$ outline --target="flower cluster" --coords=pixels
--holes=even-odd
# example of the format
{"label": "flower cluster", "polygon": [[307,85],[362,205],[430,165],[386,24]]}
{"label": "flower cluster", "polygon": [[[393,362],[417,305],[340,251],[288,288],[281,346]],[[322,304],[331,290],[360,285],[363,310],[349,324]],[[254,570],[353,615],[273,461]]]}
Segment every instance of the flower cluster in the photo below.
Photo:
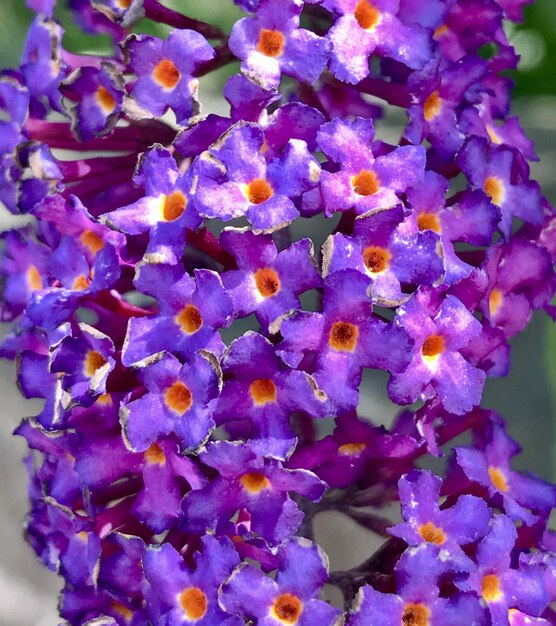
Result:
{"label": "flower cluster", "polygon": [[[528,173],[534,150],[509,110],[510,81],[504,73],[518,62],[504,31],[505,20],[519,20],[525,0],[235,0],[248,14],[227,33],[152,0],[66,0],[84,32],[108,35],[114,44],[110,57],[65,51],[53,0],[26,0],[35,13],[19,69],[0,74],[1,141],[0,199],[10,211],[34,218],[28,226],[4,233],[0,272],[4,280],[2,318],[14,325],[0,347],[1,356],[18,359],[18,383],[25,397],[44,399],[42,411],[17,427],[33,452],[27,458],[30,506],[26,536],[43,563],[64,578],[59,613],[75,626],[273,625],[428,626],[468,623],[478,626],[550,625],[556,618],[556,537],[547,520],[556,503],[555,486],[510,468],[518,447],[505,431],[502,418],[479,406],[486,377],[505,375],[510,364],[508,339],[523,329],[536,308],[553,313],[556,215]],[[328,559],[313,537],[313,517],[333,508],[384,538],[383,546],[350,571],[329,571]],[[364,369],[388,371],[388,396],[404,408],[389,430],[357,411]],[[198,79],[236,59],[242,66],[223,88],[230,116],[201,115]],[[444,480],[419,466],[426,454],[442,456],[442,446],[468,430],[473,442],[451,451]],[[380,117],[387,106],[404,109],[408,117],[397,146],[379,139]],[[165,40],[133,30],[143,17],[172,28]],[[323,600],[324,584],[339,586],[345,599],[343,610]],[[321,251],[313,246],[316,222],[328,232]],[[392,503],[400,501],[401,521],[389,518]]]}

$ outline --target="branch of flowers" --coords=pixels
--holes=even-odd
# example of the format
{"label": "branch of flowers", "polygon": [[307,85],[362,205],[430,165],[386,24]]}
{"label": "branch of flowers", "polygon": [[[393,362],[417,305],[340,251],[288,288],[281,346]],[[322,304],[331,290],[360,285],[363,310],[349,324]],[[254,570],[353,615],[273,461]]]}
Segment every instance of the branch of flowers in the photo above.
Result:
{"label": "branch of flowers", "polygon": [[377,534],[387,538],[389,535],[386,529],[392,526],[392,521],[384,517],[380,516],[368,511],[363,511],[353,507],[342,507],[335,510],[337,510],[347,516],[359,525]]}
{"label": "branch of flowers", "polygon": [[196,231],[188,229],[186,232],[186,240],[188,244],[193,246],[202,251],[222,265],[227,269],[233,269],[237,267],[234,257],[222,248],[216,236],[211,233],[206,227],[202,227]]}
{"label": "branch of flowers", "polygon": [[225,42],[215,48],[216,53],[213,59],[204,63],[200,64],[193,76],[199,77],[203,76],[230,63],[237,59],[230,50],[227,43]]}
{"label": "branch of flowers", "polygon": [[120,59],[113,57],[106,57],[94,55],[80,54],[72,53],[62,48],[62,58],[67,67],[71,70],[83,67],[93,67],[99,69],[102,65],[104,63],[108,62],[116,66],[119,70],[124,71],[126,66]]}
{"label": "branch of flowers", "polygon": [[298,89],[298,93],[303,103],[316,109],[321,112],[324,116],[326,120],[330,120],[330,116],[327,110],[322,104],[319,99],[313,87],[304,83],[300,83]]}
{"label": "branch of flowers", "polygon": [[360,92],[375,96],[386,101],[391,105],[406,108],[410,105],[410,97],[406,87],[403,85],[370,77],[367,77],[352,87]]}
{"label": "branch of flowers", "polygon": [[94,157],[90,159],[83,159],[67,161],[62,160],[58,160],[58,165],[63,174],[64,180],[67,183],[98,176],[124,169],[129,170],[134,168],[137,160],[136,154],[127,155],[110,157]]}
{"label": "branch of flowers", "polygon": [[160,4],[157,0],[144,0],[144,4],[145,16],[153,21],[165,24],[175,28],[194,30],[208,39],[226,39],[225,33],[215,26],[206,22],[186,16]]}
{"label": "branch of flowers", "polygon": [[119,317],[122,317],[126,319],[133,317],[146,317],[150,316],[154,313],[148,310],[131,304],[121,298],[117,298],[110,292],[105,290],[98,293],[90,303],[94,306],[101,307]]}
{"label": "branch of flowers", "polygon": [[357,566],[348,570],[331,571],[327,582],[340,588],[344,594],[345,608],[349,608],[359,588],[366,584],[371,584],[376,588],[384,588],[392,578],[392,574],[387,574],[383,572],[392,572],[396,561],[407,546],[403,541],[397,538],[390,538],[364,562]]}
{"label": "branch of flowers", "polygon": [[78,142],[72,132],[69,124],[65,122],[55,122],[30,118],[25,123],[25,130],[31,139],[47,143],[50,148],[56,148],[83,151],[109,150],[116,151],[136,151],[144,146],[148,146],[153,143],[170,144],[176,135],[175,131],[164,123],[157,120],[150,120],[144,123],[138,123],[127,126],[121,126],[114,128],[109,136],[94,139],[84,142]]}

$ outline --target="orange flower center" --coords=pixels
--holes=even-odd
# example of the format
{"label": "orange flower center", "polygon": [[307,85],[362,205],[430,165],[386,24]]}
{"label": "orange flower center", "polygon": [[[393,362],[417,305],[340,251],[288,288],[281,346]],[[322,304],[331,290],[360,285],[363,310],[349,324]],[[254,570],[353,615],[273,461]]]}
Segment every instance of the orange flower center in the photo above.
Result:
{"label": "orange flower center", "polygon": [[165,196],[163,208],[163,216],[166,221],[173,221],[179,218],[185,210],[187,205],[187,199],[182,191],[177,190]]}
{"label": "orange flower center", "polygon": [[420,231],[431,230],[437,233],[441,233],[441,227],[439,219],[437,215],[432,213],[423,212],[417,216],[417,224]]}
{"label": "orange flower center", "polygon": [[372,3],[367,0],[359,0],[355,8],[354,13],[355,20],[356,20],[360,27],[366,30],[370,30],[378,25],[380,21],[380,12],[374,7]]}
{"label": "orange flower center", "polygon": [[426,121],[429,122],[433,120],[440,112],[442,107],[442,100],[439,95],[438,91],[433,91],[428,97],[425,101],[423,105],[423,114]]}
{"label": "orange flower center", "polygon": [[43,282],[40,274],[38,270],[34,265],[30,265],[27,271],[27,282],[31,290],[43,290]]}
{"label": "orange flower center", "polygon": [[86,289],[90,286],[90,279],[83,275],[79,275],[74,281],[72,285],[72,289],[75,291],[82,291]]}
{"label": "orange flower center", "polygon": [[208,606],[207,596],[202,590],[196,587],[188,587],[178,595],[178,601],[181,608],[189,620],[199,620],[206,614]]}
{"label": "orange flower center", "polygon": [[356,443],[350,443],[342,444],[338,449],[338,453],[343,456],[357,456],[366,449],[367,445],[365,442],[360,442]]}
{"label": "orange flower center", "polygon": [[508,484],[506,478],[500,469],[492,466],[488,466],[488,472],[489,476],[492,483],[497,490],[504,492],[508,491]]}
{"label": "orange flower center", "polygon": [[377,246],[368,246],[363,253],[363,260],[366,267],[371,273],[380,273],[387,269],[389,261],[391,258],[391,254],[387,249]]}
{"label": "orange flower center", "polygon": [[429,626],[430,611],[424,604],[410,604],[405,605],[402,615],[402,626]]}
{"label": "orange flower center", "polygon": [[83,366],[85,374],[90,377],[94,375],[98,369],[105,365],[107,362],[106,360],[100,352],[93,350],[89,350],[86,355]]}
{"label": "orange flower center", "polygon": [[427,522],[427,524],[421,525],[418,530],[419,534],[424,541],[437,545],[441,545],[446,541],[446,536],[442,529],[438,527],[431,522]]}
{"label": "orange flower center", "polygon": [[499,178],[491,176],[486,179],[484,185],[484,190],[486,194],[490,197],[492,201],[495,205],[499,206],[503,203],[505,195],[505,191],[503,182]]}
{"label": "orange flower center", "polygon": [[90,230],[86,230],[80,235],[80,240],[85,247],[87,247],[92,254],[95,254],[104,247],[104,242],[100,236]]}
{"label": "orange flower center", "polygon": [[165,89],[171,90],[176,86],[179,81],[181,76],[179,71],[173,62],[168,59],[162,59],[156,66],[153,71],[153,77],[155,81]]}
{"label": "orange flower center", "polygon": [[502,592],[500,586],[500,581],[499,577],[494,574],[488,574],[483,577],[481,584],[481,590],[483,598],[488,602],[495,602],[502,597]]}
{"label": "orange flower center", "polygon": [[269,183],[263,178],[253,179],[247,186],[246,196],[250,203],[257,205],[263,203],[273,196],[273,190]]}
{"label": "orange flower center", "polygon": [[114,600],[111,604],[113,610],[126,621],[129,622],[133,619],[133,612],[129,608],[122,604]]}
{"label": "orange flower center", "polygon": [[280,289],[280,280],[276,271],[269,268],[264,268],[256,271],[254,275],[256,287],[262,297],[267,298],[272,297],[278,293]]}
{"label": "orange flower center", "polygon": [[337,351],[343,351],[350,352],[354,350],[356,346],[358,338],[359,330],[357,326],[353,324],[345,322],[335,322],[332,326],[329,335],[329,342],[330,347]]}
{"label": "orange flower center", "polygon": [[183,331],[187,334],[193,334],[201,327],[203,320],[199,310],[193,304],[188,304],[176,315],[176,321]]}
{"label": "orange flower center", "polygon": [[497,288],[493,288],[489,296],[489,312],[491,316],[495,315],[495,314],[501,305],[502,304],[503,296],[502,292]]}
{"label": "orange flower center", "polygon": [[364,170],[351,177],[351,185],[355,194],[362,196],[367,196],[375,194],[380,188],[380,183],[378,178],[374,172],[370,170]]}
{"label": "orange flower center", "polygon": [[250,384],[249,391],[254,403],[259,406],[275,401],[277,396],[275,383],[270,379],[256,379]]}
{"label": "orange flower center", "polygon": [[154,443],[145,451],[144,455],[145,461],[149,464],[164,465],[166,461],[166,457],[162,449],[158,444]]}
{"label": "orange flower center", "polygon": [[168,407],[175,412],[181,415],[185,413],[191,406],[192,402],[192,395],[188,387],[180,381],[176,381],[166,390],[165,397],[165,402]]}
{"label": "orange flower center", "polygon": [[443,336],[439,335],[431,335],[424,340],[422,347],[422,355],[425,357],[435,357],[442,353],[444,349],[445,345],[445,341]]}
{"label": "orange flower center", "polygon": [[257,494],[266,489],[270,488],[270,482],[267,477],[263,474],[259,473],[246,473],[241,476],[240,480],[241,484],[245,490],[252,494]]}
{"label": "orange flower center", "polygon": [[266,56],[274,58],[281,56],[283,52],[285,39],[281,31],[276,30],[262,29],[259,38],[257,49]]}
{"label": "orange flower center", "polygon": [[114,98],[110,93],[104,86],[100,85],[96,91],[96,98],[97,102],[103,111],[107,114],[112,113],[116,107],[116,102]]}
{"label": "orange flower center", "polygon": [[271,612],[274,617],[284,624],[291,625],[296,624],[303,610],[303,603],[299,598],[291,594],[287,593],[277,597],[272,606]]}

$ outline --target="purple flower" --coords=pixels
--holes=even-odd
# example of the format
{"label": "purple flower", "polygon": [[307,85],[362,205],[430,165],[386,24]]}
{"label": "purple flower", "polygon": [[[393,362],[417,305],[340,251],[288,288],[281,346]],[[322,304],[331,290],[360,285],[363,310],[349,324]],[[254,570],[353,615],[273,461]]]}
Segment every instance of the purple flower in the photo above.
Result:
{"label": "purple flower", "polygon": [[116,124],[120,115],[123,98],[123,79],[115,66],[109,63],[103,63],[100,70],[92,67],[82,67],[71,74],[62,84],[62,92],[68,100],[67,109],[73,120],[72,129],[76,136],[82,141],[86,141],[94,137],[107,134]]}
{"label": "purple flower", "polygon": [[443,481],[428,471],[414,471],[401,478],[399,484],[400,498],[404,522],[389,529],[390,534],[402,539],[410,546],[428,545],[438,553],[443,550],[442,562],[445,567],[467,571],[473,568],[473,564],[465,553],[462,547],[479,539],[487,533],[490,519],[490,512],[485,502],[481,499],[471,495],[461,495],[451,507],[439,509],[438,501]]}
{"label": "purple flower", "polygon": [[516,182],[513,172],[515,156],[511,150],[503,147],[489,148],[485,139],[472,138],[462,149],[458,154],[457,160],[462,169],[469,177],[471,184],[476,188],[482,190],[494,205],[499,208],[501,215],[499,227],[504,236],[508,239],[511,231],[512,217],[518,217],[527,222],[538,224],[542,222],[542,208],[537,184],[526,180],[521,175]]}
{"label": "purple flower", "polygon": [[461,447],[456,448],[456,461],[468,479],[477,483],[487,490],[488,498],[501,507],[512,519],[521,520],[530,525],[537,517],[526,509],[529,509],[544,516],[556,505],[556,491],[553,486],[533,476],[523,475],[511,469],[510,459],[518,453],[520,449],[517,443],[507,435],[499,425],[493,425],[486,433],[483,440],[478,441],[478,446],[473,448]]}
{"label": "purple flower", "polygon": [[209,149],[209,154],[198,163],[199,179],[197,193],[200,214],[208,218],[216,218],[226,222],[235,217],[245,216],[251,224],[255,233],[270,232],[284,227],[300,215],[292,200],[316,185],[320,172],[317,161],[309,154],[305,142],[298,140],[290,140],[282,156],[267,163],[262,152],[264,137],[262,131],[255,125],[240,122],[234,126]]}
{"label": "purple flower", "polygon": [[373,367],[395,372],[402,372],[409,363],[411,342],[405,332],[400,328],[385,323],[372,316],[372,308],[368,293],[368,281],[360,272],[346,269],[331,275],[325,280],[323,313],[297,311],[285,317],[278,328],[284,339],[279,345],[279,354],[289,366],[296,367],[311,355],[315,358],[307,362],[312,364],[311,372],[319,385],[326,393],[335,407],[349,410],[357,405],[358,389],[363,367]]}
{"label": "purple flower", "polygon": [[178,124],[187,123],[198,115],[199,107],[196,97],[198,82],[193,76],[199,65],[211,59],[214,55],[214,51],[203,36],[196,32],[184,29],[173,31],[167,40],[163,41],[155,37],[144,35],[129,35],[124,44],[124,51],[129,57],[129,65],[138,78],[131,92],[131,96],[136,100],[139,106],[144,108],[156,117],[163,115],[169,108],[173,110]]}
{"label": "purple flower", "polygon": [[337,119],[322,126],[318,136],[319,145],[323,151],[331,160],[339,165],[338,171],[323,171],[321,175],[320,189],[325,215],[330,216],[336,211],[346,211],[353,207],[358,215],[374,209],[389,208],[399,203],[398,195],[421,183],[424,174],[425,156],[424,149],[420,146],[403,146],[375,157],[369,148],[374,136],[374,124],[372,119],[357,118],[352,121]]}
{"label": "purple flower", "polygon": [[144,451],[162,435],[175,433],[184,449],[192,449],[200,447],[206,440],[214,425],[211,415],[210,404],[218,395],[220,383],[220,371],[213,354],[206,352],[189,359],[188,363],[182,365],[178,359],[169,353],[160,353],[135,364],[140,379],[146,387],[146,393],[137,399],[124,401],[120,413],[126,442],[132,451]]}
{"label": "purple flower", "polygon": [[249,446],[238,442],[221,441],[210,444],[199,454],[203,463],[215,469],[219,474],[208,486],[188,493],[182,503],[186,528],[191,532],[202,533],[210,531],[220,535],[226,523],[238,510],[246,509],[250,517],[248,526],[251,532],[263,538],[272,545],[277,545],[296,532],[303,518],[303,514],[288,493],[293,492],[313,500],[320,500],[326,485],[312,473],[306,470],[294,470],[284,469],[279,461],[271,457],[266,458]]}
{"label": "purple flower", "polygon": [[[353,237],[347,237],[339,233],[330,237],[325,244],[323,255],[323,267],[330,273],[353,267],[371,279],[371,297],[374,302],[383,306],[395,306],[405,301],[409,296],[407,290],[410,285],[432,285],[442,280],[443,268],[442,249],[438,235],[430,230],[410,234],[406,232],[402,207],[398,206],[393,208],[375,210],[357,218],[353,230]],[[402,292],[402,283],[406,292]]]}
{"label": "purple flower", "polygon": [[145,262],[137,266],[136,287],[142,292],[157,299],[159,303],[159,310],[157,315],[141,317],[133,317],[129,320],[126,337],[122,349],[122,362],[126,365],[131,365],[164,350],[170,351],[183,358],[189,358],[199,350],[204,349],[216,354],[222,353],[224,346],[217,329],[228,325],[233,310],[231,298],[224,289],[219,275],[209,270],[196,270],[192,279],[180,266]]}
{"label": "purple flower", "polygon": [[[258,450],[272,451],[272,457],[284,459],[289,455],[296,442],[289,423],[289,417],[295,411],[314,416],[326,416],[331,410],[325,394],[320,390],[312,377],[304,372],[288,369],[276,355],[272,344],[260,334],[248,332],[232,343],[223,356],[221,364],[225,381],[215,411],[215,418],[218,424],[224,423],[234,432],[229,422],[248,422],[249,444]],[[238,427],[236,436],[242,431]]]}
{"label": "purple flower", "polygon": [[480,324],[457,298],[449,295],[439,302],[435,294],[423,291],[413,296],[399,311],[395,321],[396,325],[404,329],[415,342],[415,346],[412,361],[404,372],[394,374],[390,380],[388,388],[390,396],[394,401],[404,404],[415,402],[421,393],[427,396],[437,393],[444,406],[447,410],[456,414],[462,414],[470,410],[480,402],[485,376],[483,371],[471,366],[459,353],[481,330]]}
{"label": "purple flower", "polygon": [[418,24],[405,24],[397,18],[399,4],[398,0],[332,0],[324,0],[323,5],[327,10],[340,16],[328,33],[332,46],[330,67],[333,74],[340,80],[355,84],[369,75],[369,56],[375,51],[379,56],[395,59],[413,69],[420,69],[431,56],[431,50],[428,32]]}
{"label": "purple flower", "polygon": [[[321,280],[313,255],[312,242],[307,239],[300,240],[279,253],[270,235],[255,235],[249,231],[225,229],[220,236],[220,244],[236,258],[238,269],[225,272],[222,276],[223,283],[234,303],[234,314],[240,318],[254,313],[263,328],[267,328],[281,315],[300,306],[299,294],[320,286]],[[290,268],[296,266],[296,272],[292,275]]]}
{"label": "purple flower", "polygon": [[455,583],[464,591],[473,591],[484,600],[488,608],[493,626],[501,626],[508,623],[508,609],[513,608],[520,609],[534,616],[539,616],[547,605],[548,600],[539,568],[525,567],[520,570],[510,568],[511,552],[518,535],[513,523],[507,516],[499,515],[493,519],[490,532],[478,545],[476,559],[478,567],[476,571],[469,574],[468,578]]}
{"label": "purple flower", "polygon": [[236,569],[221,590],[220,604],[227,611],[244,619],[255,619],[257,624],[268,625],[279,623],[309,626],[316,622],[325,626],[334,626],[341,612],[315,597],[326,580],[328,565],[326,557],[318,547],[305,539],[290,540],[280,550],[281,565],[274,580],[266,576],[259,570],[245,563]]}
{"label": "purple flower", "polygon": [[239,558],[232,545],[230,540],[225,538],[218,540],[213,537],[207,536],[202,539],[201,546],[202,550],[195,553],[195,569],[188,567],[182,555],[169,544],[147,546],[143,556],[143,568],[152,591],[149,609],[152,618],[169,625],[176,625],[193,622],[204,626],[220,624],[224,626],[238,626],[244,623],[240,618],[228,615],[219,607],[217,594],[220,586],[238,564]]}
{"label": "purple flower", "polygon": [[328,41],[307,30],[299,28],[299,17],[303,4],[297,0],[261,0],[257,8],[256,16],[242,19],[235,24],[230,37],[229,44],[233,53],[242,60],[241,70],[252,80],[266,89],[277,87],[280,81],[281,72],[304,82],[313,83],[318,79],[326,64],[328,57]]}

